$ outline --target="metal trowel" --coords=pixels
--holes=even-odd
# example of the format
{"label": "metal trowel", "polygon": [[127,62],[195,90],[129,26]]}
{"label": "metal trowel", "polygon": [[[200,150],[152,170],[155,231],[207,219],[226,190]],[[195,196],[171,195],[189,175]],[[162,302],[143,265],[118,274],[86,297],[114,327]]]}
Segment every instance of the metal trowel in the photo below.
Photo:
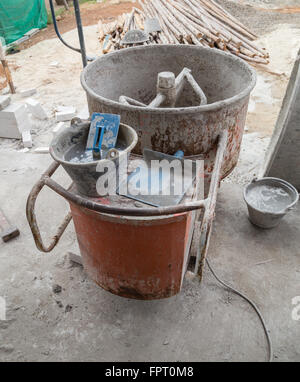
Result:
{"label": "metal trowel", "polygon": [[91,119],[90,129],[89,131],[86,148],[88,150],[93,150],[93,157],[95,160],[100,159],[103,157],[105,158],[108,152],[115,147],[118,135],[119,128],[120,122],[120,115],[112,114],[97,113],[93,113]]}

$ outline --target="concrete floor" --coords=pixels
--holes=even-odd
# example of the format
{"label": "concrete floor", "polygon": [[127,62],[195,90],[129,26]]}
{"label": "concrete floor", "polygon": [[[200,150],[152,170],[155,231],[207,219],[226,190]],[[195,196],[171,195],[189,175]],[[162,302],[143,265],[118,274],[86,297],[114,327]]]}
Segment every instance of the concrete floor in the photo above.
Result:
{"label": "concrete floor", "polygon": [[[87,278],[82,267],[71,265],[66,256],[67,250],[78,251],[73,225],[69,227],[58,246],[49,254],[40,253],[35,247],[25,216],[26,198],[33,184],[51,161],[49,156],[17,152],[13,150],[0,150],[0,169],[1,181],[0,194],[1,206],[12,221],[17,224],[21,232],[20,237],[6,244],[0,242],[0,296],[5,297],[7,304],[7,321],[0,321],[0,361],[264,361],[267,357],[267,345],[260,322],[250,306],[238,297],[225,290],[216,283],[207,269],[202,284],[194,280],[186,280],[182,292],[173,298],[159,301],[139,301],[124,299],[104,291]],[[273,340],[275,361],[300,361],[299,322],[292,319],[292,298],[300,294],[300,220],[299,207],[290,213],[278,228],[266,231],[257,229],[249,223],[242,197],[242,186],[224,182],[219,194],[215,224],[209,251],[211,262],[218,274],[253,299],[261,309],[269,328]],[[66,202],[47,189],[41,196],[37,207],[43,235],[50,237],[67,209]],[[51,287],[57,283],[63,287],[61,294],[54,294]],[[66,177],[61,169],[57,177],[66,186]]]}

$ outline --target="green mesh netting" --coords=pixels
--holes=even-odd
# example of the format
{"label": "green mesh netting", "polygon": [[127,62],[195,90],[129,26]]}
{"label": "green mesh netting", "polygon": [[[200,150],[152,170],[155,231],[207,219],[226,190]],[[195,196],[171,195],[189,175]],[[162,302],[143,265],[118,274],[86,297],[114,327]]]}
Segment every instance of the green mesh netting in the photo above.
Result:
{"label": "green mesh netting", "polygon": [[33,28],[44,28],[47,24],[47,13],[44,0],[0,0],[0,36],[5,39],[6,44],[16,41],[20,38],[27,32]]}

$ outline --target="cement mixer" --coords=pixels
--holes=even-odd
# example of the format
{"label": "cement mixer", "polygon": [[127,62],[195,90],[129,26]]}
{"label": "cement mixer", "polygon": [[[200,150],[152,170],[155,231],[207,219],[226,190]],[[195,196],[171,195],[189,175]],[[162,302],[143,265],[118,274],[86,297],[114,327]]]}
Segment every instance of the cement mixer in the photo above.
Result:
{"label": "cement mixer", "polygon": [[[184,151],[184,158],[204,160],[205,195],[200,199],[195,183],[192,193],[178,204],[161,207],[151,207],[141,204],[137,206],[134,201],[123,196],[113,197],[90,197],[79,192],[74,184],[67,190],[50,178],[60,164],[54,161],[30,193],[27,204],[27,217],[38,249],[44,252],[50,252],[58,242],[69,222],[73,219],[85,270],[98,285],[112,293],[125,297],[140,299],[158,299],[172,296],[180,292],[187,268],[201,279],[209,242],[220,180],[231,172],[238,160],[250,93],[255,84],[256,78],[254,70],[239,58],[219,50],[189,45],[151,45],[119,50],[98,58],[84,69],[81,76],[82,87],[86,90],[90,115],[94,112],[120,114],[121,122],[136,130],[138,140],[133,150],[133,155],[140,156],[145,148],[172,155],[178,150]],[[36,198],[45,184],[68,201],[71,209],[48,246],[43,243],[34,212]],[[61,139],[58,135],[56,143]]]}

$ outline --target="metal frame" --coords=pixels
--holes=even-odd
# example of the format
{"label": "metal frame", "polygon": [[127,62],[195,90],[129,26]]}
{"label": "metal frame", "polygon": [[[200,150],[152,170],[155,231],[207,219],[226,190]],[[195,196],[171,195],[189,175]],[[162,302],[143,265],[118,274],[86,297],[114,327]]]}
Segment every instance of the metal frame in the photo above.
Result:
{"label": "metal frame", "polygon": [[26,209],[26,214],[29,225],[36,245],[39,250],[43,252],[50,252],[57,244],[72,218],[71,212],[68,213],[59,227],[55,236],[51,240],[49,245],[45,246],[41,237],[40,231],[37,222],[35,214],[35,205],[37,197],[40,192],[45,184],[45,179],[51,177],[60,165],[59,163],[53,162],[49,167],[42,175],[39,181],[35,184],[30,193],[27,200]]}
{"label": "metal frame", "polygon": [[203,267],[209,244],[211,233],[212,223],[214,216],[218,190],[221,177],[221,171],[228,138],[228,133],[225,129],[218,138],[218,144],[215,162],[209,189],[208,197],[203,200],[197,200],[183,204],[172,206],[152,208],[136,208],[116,207],[100,204],[80,196],[64,188],[52,179],[50,178],[61,164],[54,161],[42,175],[40,179],[33,187],[27,199],[26,214],[29,225],[37,247],[41,252],[50,252],[57,244],[72,218],[71,212],[68,213],[59,227],[55,236],[51,239],[50,243],[47,247],[43,242],[35,214],[35,205],[37,197],[44,186],[47,186],[70,202],[87,209],[96,212],[114,215],[144,217],[171,215],[203,209],[204,213],[202,220],[199,220],[200,214],[198,213],[196,218],[193,242],[196,239],[197,251],[196,261],[194,273],[199,275],[201,280]]}
{"label": "metal frame", "polygon": [[53,0],[49,0],[50,8],[55,31],[57,36],[64,45],[73,50],[79,53],[81,53],[83,66],[84,68],[87,64],[87,61],[85,45],[81,19],[80,13],[80,9],[78,0],[73,0],[73,2],[77,27],[79,40],[80,44],[80,49],[76,48],[73,47],[66,42],[62,37],[58,29],[55,14],[53,3]]}
{"label": "metal frame", "polygon": [[176,77],[165,79],[166,73],[170,75],[175,75],[171,72],[165,72],[158,73],[157,78],[157,94],[155,98],[147,105],[139,101],[123,95],[119,96],[119,102],[120,102],[126,105],[132,105],[145,107],[149,108],[168,107],[174,107],[181,94],[183,90],[184,84],[187,82],[191,86],[194,91],[199,97],[200,101],[200,105],[207,105],[207,98],[203,91],[194,78],[191,73],[191,70],[185,67]]}

